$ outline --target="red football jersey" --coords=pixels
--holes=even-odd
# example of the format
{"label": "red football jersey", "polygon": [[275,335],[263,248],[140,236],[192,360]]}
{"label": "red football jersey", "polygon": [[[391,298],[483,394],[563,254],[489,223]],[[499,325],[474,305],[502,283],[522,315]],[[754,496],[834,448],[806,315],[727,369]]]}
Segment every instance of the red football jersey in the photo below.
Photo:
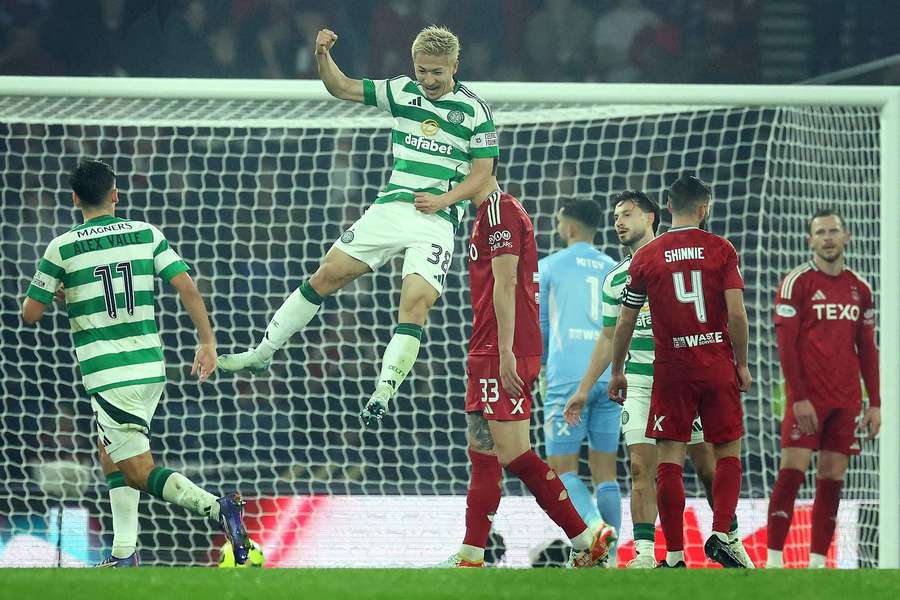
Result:
{"label": "red football jersey", "polygon": [[532,222],[521,204],[512,196],[498,191],[490,195],[478,208],[469,247],[469,271],[473,311],[473,327],[469,347],[469,355],[498,355],[498,332],[493,300],[494,277],[492,271],[492,259],[503,254],[518,255],[515,324],[513,351],[516,356],[540,356],[543,349],[537,301],[538,295],[538,278],[537,253]]}
{"label": "red football jersey", "polygon": [[728,318],[724,292],[728,289],[744,289],[735,248],[726,239],[694,227],[671,229],[638,250],[631,261],[622,304],[639,310],[649,298],[655,344],[654,377],[672,381],[719,381],[736,379],[734,356],[728,329]]}
{"label": "red football jersey", "polygon": [[871,405],[879,406],[878,352],[875,343],[875,310],[872,291],[869,285],[853,271],[846,269],[836,277],[821,272],[812,260],[789,272],[777,290],[774,320],[781,362],[787,385],[788,401],[809,400],[818,405],[840,407],[859,407],[861,403],[860,375],[866,383]]}

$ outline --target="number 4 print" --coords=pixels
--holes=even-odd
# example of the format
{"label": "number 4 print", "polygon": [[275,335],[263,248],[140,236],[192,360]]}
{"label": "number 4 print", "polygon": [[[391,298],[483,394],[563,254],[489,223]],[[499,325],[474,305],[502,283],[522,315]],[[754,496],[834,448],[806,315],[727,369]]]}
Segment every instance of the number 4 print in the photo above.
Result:
{"label": "number 4 print", "polygon": [[707,314],[703,292],[702,279],[702,272],[698,270],[690,270],[691,286],[691,290],[689,293],[685,288],[685,280],[684,273],[680,272],[676,272],[672,274],[676,299],[682,303],[694,305],[696,317],[700,323],[706,323],[707,319]]}

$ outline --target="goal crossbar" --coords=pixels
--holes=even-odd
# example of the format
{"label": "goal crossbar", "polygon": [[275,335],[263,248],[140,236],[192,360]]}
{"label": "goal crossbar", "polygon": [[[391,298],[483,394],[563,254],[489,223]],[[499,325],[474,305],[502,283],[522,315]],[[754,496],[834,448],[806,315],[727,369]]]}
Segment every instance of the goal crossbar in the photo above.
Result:
{"label": "goal crossbar", "polygon": [[[715,104],[739,106],[755,106],[784,104],[826,106],[849,105],[881,107],[900,96],[899,86],[736,85],[644,84],[492,82],[469,82],[487,102],[530,102],[644,104]],[[154,78],[76,77],[33,77],[1,76],[0,81],[0,94],[19,96],[55,96],[129,98],[149,98],[243,100],[327,100],[331,98],[319,80],[173,79]]]}

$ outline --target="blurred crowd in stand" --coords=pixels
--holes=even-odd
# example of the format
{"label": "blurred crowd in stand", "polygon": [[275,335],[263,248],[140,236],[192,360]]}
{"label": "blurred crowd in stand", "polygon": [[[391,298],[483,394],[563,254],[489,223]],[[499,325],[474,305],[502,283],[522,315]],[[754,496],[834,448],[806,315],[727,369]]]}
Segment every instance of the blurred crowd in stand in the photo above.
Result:
{"label": "blurred crowd in stand", "polygon": [[[334,55],[349,75],[386,77],[410,71],[408,45],[418,30],[431,23],[446,24],[462,39],[461,79],[479,80],[740,83],[789,83],[900,52],[900,11],[893,0],[107,0],[105,0],[0,0],[0,75],[38,75],[239,78],[316,78],[312,46],[318,28],[329,27],[341,36]],[[900,83],[899,68],[886,68],[864,78],[861,83]]]}

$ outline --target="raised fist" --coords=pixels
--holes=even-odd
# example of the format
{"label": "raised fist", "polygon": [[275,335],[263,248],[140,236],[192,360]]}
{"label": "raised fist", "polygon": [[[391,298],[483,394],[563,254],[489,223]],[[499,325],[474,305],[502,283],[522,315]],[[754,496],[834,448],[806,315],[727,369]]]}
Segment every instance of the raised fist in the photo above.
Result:
{"label": "raised fist", "polygon": [[327,54],[337,41],[338,37],[334,32],[328,29],[322,29],[317,33],[316,42],[316,49],[315,51],[317,55],[322,55]]}

